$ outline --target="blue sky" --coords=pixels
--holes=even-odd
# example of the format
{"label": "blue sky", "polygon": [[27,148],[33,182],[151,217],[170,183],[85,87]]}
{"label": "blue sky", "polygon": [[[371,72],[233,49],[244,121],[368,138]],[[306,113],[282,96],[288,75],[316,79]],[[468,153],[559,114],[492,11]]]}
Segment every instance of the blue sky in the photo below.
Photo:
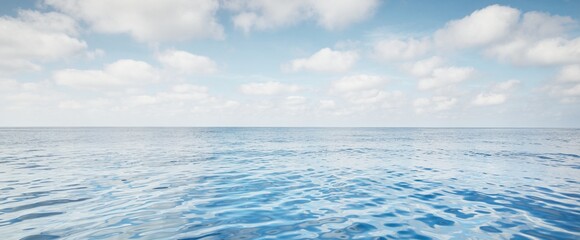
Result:
{"label": "blue sky", "polygon": [[0,11],[0,125],[5,126],[373,126],[396,127],[580,127],[580,54],[579,1],[412,1],[342,0],[338,1],[220,0],[115,1],[111,0],[44,0],[40,1],[2,1]]}

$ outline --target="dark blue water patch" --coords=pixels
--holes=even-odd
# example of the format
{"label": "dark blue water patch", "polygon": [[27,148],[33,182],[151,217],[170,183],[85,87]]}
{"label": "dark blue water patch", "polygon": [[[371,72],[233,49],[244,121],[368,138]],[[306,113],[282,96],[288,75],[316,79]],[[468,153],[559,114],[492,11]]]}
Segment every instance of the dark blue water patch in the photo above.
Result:
{"label": "dark blue water patch", "polygon": [[400,223],[384,223],[383,225],[387,227],[393,228],[400,227],[407,225],[408,224]]}
{"label": "dark blue water patch", "polygon": [[411,184],[404,182],[398,182],[400,183],[395,183],[394,185],[401,188],[411,189],[415,189],[411,186]]}
{"label": "dark blue water patch", "polygon": [[450,226],[454,225],[454,221],[448,220],[438,216],[436,216],[432,214],[428,214],[424,217],[420,218],[416,218],[416,220],[420,221],[428,225],[429,227],[434,228],[438,225],[441,226]]}
{"label": "dark blue water patch", "polygon": [[410,196],[410,197],[419,199],[425,201],[431,201],[435,199],[440,196],[442,196],[442,194],[438,193],[434,193],[430,194],[414,194]]}
{"label": "dark blue water patch", "polygon": [[502,231],[492,226],[483,226],[479,227],[481,230],[486,232],[493,233],[501,233]]}
{"label": "dark blue water patch", "polygon": [[33,235],[27,236],[23,238],[19,239],[22,240],[51,240],[60,238],[59,236],[46,234],[36,234],[38,235]]}
{"label": "dark blue water patch", "polygon": [[391,212],[388,212],[384,213],[371,215],[374,217],[381,218],[391,217],[395,217],[397,216],[393,213]]}
{"label": "dark blue water patch", "polygon": [[558,205],[563,206],[569,208],[573,208],[577,207],[577,205],[560,202],[553,200],[548,199],[535,196],[527,195],[525,197],[533,201],[536,201],[545,203],[553,205]]}
{"label": "dark blue water patch", "polygon": [[59,189],[55,189],[48,191],[38,191],[26,192],[12,198],[19,200],[19,201],[24,200],[37,198],[45,196],[47,196],[53,193],[64,192],[70,191],[77,190],[87,189],[87,187],[82,186],[80,187],[67,188]]}
{"label": "dark blue water patch", "polygon": [[518,212],[516,210],[508,208],[494,208],[494,211],[502,213],[504,213],[517,214]]}
{"label": "dark blue water patch", "polygon": [[481,152],[469,151],[464,154],[467,156],[472,156],[487,157],[491,157],[492,155],[492,154]]}
{"label": "dark blue water patch", "polygon": [[468,219],[473,217],[477,215],[472,213],[467,214],[460,211],[462,210],[455,208],[448,208],[450,209],[446,209],[444,212],[453,214],[457,217],[463,219]]}
{"label": "dark blue water patch", "polygon": [[432,238],[425,235],[419,234],[414,231],[415,230],[410,229],[406,230],[398,231],[396,236],[390,238],[397,239],[407,239],[426,240],[431,240]]}
{"label": "dark blue water patch", "polygon": [[34,208],[61,204],[71,203],[84,201],[90,199],[88,198],[81,198],[79,199],[67,199],[49,200],[20,206],[12,208],[10,208],[0,209],[0,212],[8,213],[11,212],[15,212]]}
{"label": "dark blue water patch", "polygon": [[12,224],[20,222],[27,220],[40,218],[49,217],[51,216],[63,214],[63,212],[47,212],[45,213],[36,213],[26,214],[8,221],[11,225]]}
{"label": "dark blue water patch", "polygon": [[552,155],[560,156],[569,157],[576,158],[580,158],[580,155],[575,154],[563,153],[555,153]]}
{"label": "dark blue water patch", "polygon": [[376,227],[370,224],[357,222],[349,226],[344,229],[348,232],[355,233],[362,233],[370,231],[377,229]]}
{"label": "dark blue water patch", "polygon": [[531,239],[524,236],[517,234],[513,234],[510,239],[511,240],[529,240]]}
{"label": "dark blue water patch", "polygon": [[203,235],[197,237],[179,238],[179,240],[197,240],[210,239],[214,239],[220,235],[220,233],[211,233]]}
{"label": "dark blue water patch", "polygon": [[554,191],[548,188],[544,187],[535,187],[535,189],[545,192],[553,193]]}
{"label": "dark blue water patch", "polygon": [[515,221],[517,222],[506,223],[508,222],[497,221],[496,223],[498,224],[500,228],[504,229],[511,228],[521,225],[525,225],[525,224]]}
{"label": "dark blue water patch", "polygon": [[396,208],[395,213],[400,215],[409,216],[410,214],[410,212],[405,210],[397,209]]}
{"label": "dark blue water patch", "polygon": [[572,193],[559,193],[568,197],[569,197],[580,200],[580,194]]}

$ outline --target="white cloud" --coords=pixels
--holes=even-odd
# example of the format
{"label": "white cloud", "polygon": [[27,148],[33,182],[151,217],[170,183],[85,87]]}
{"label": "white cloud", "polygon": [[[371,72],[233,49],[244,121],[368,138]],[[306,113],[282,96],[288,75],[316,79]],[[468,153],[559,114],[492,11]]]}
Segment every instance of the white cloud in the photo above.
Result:
{"label": "white cloud", "polygon": [[479,106],[483,106],[496,105],[504,103],[508,97],[504,94],[496,93],[481,93],[476,96],[472,103]]}
{"label": "white cloud", "polygon": [[576,64],[574,65],[570,65],[562,67],[558,73],[557,78],[558,81],[563,82],[580,82],[580,64]]}
{"label": "white cloud", "polygon": [[520,82],[519,80],[518,80],[512,79],[510,80],[494,84],[492,88],[492,90],[497,92],[506,91],[512,90],[514,88],[521,83]]}
{"label": "white cloud", "polygon": [[368,75],[355,75],[353,76],[348,76],[336,81],[332,83],[332,91],[341,92],[351,92],[356,91],[367,90],[382,87],[386,83],[386,79],[382,77],[378,76]]}
{"label": "white cloud", "polygon": [[575,63],[580,62],[580,38],[576,38],[570,39],[566,37],[566,32],[577,24],[570,17],[566,17],[531,11],[524,14],[519,21],[514,23],[510,34],[505,36],[501,39],[484,50],[485,55],[499,60],[505,62],[517,65],[553,65]]}
{"label": "white cloud", "polygon": [[292,25],[309,19],[313,19],[322,27],[329,30],[341,29],[349,25],[362,20],[372,15],[373,11],[379,4],[379,0],[300,0],[296,1],[276,0],[226,0],[224,3],[225,7],[235,13],[232,19],[235,26],[247,33],[253,30],[263,30]]}
{"label": "white cloud", "polygon": [[61,11],[86,22],[93,30],[103,33],[127,33],[139,41],[150,42],[185,40],[193,38],[222,38],[224,34],[222,26],[218,23],[215,15],[219,7],[219,0],[166,0],[162,1],[152,0],[126,0],[122,1],[112,0],[44,0],[45,3]]}
{"label": "white cloud", "polygon": [[154,82],[160,79],[160,76],[157,70],[146,62],[127,59],[123,59],[110,64],[106,65],[103,70],[88,70],[68,69],[56,71],[53,75],[53,78],[57,85],[61,85],[79,88],[84,88],[91,89],[122,86],[139,85]]}
{"label": "white cloud", "polygon": [[326,29],[333,30],[343,28],[353,23],[358,22],[372,15],[374,9],[378,6],[379,2],[378,0],[313,0],[311,3],[314,10],[317,14],[317,23]]}
{"label": "white cloud", "polygon": [[84,50],[87,46],[85,42],[77,38],[77,26],[73,19],[64,15],[52,12],[48,13],[44,13],[28,11],[19,11],[17,18],[7,17],[0,17],[0,57],[0,73],[5,72],[14,72],[20,70],[38,70],[42,68],[36,62],[52,61],[76,54]]}
{"label": "white cloud", "polygon": [[431,98],[420,98],[416,99],[413,103],[413,107],[415,108],[415,112],[419,114],[427,113],[431,113],[443,111],[451,109],[457,103],[457,99],[452,97],[440,96],[436,96]]}
{"label": "white cloud", "polygon": [[284,103],[283,103],[285,108],[291,111],[303,111],[307,109],[308,108],[307,104],[308,100],[306,97],[302,96],[288,96],[287,98],[286,96]]}
{"label": "white cloud", "polygon": [[486,55],[496,58],[501,61],[511,63],[517,65],[554,65],[574,63],[580,62],[580,38],[576,38],[572,40],[565,39],[560,37],[545,39],[534,41],[522,37],[491,47],[485,51]]}
{"label": "white cloud", "polygon": [[31,110],[41,108],[45,108],[63,96],[57,92],[55,92],[51,83],[47,81],[35,82],[21,82],[10,79],[0,79],[0,109],[17,110]]}
{"label": "white cloud", "polygon": [[252,83],[244,84],[240,86],[240,91],[245,94],[250,95],[276,95],[280,94],[297,92],[301,89],[299,86],[295,85],[284,84],[279,82],[265,82],[263,83]]}
{"label": "white cloud", "polygon": [[210,98],[207,87],[200,86],[188,84],[182,84],[171,87],[171,91],[161,92],[154,95],[143,95],[131,96],[125,99],[125,103],[132,106],[136,106],[149,105],[172,102],[204,101]]}
{"label": "white cloud", "polygon": [[520,14],[519,10],[509,7],[497,5],[492,5],[485,8],[475,11],[470,15],[458,20],[449,21],[442,29],[436,31],[434,35],[434,39],[437,45],[448,48],[460,48],[482,46],[501,40],[510,34],[518,20]]}
{"label": "white cloud", "polygon": [[433,70],[430,77],[421,79],[418,84],[418,88],[422,90],[426,90],[439,88],[448,86],[456,84],[461,82],[471,77],[474,72],[474,69],[470,67],[441,67]]}
{"label": "white cloud", "polygon": [[510,80],[496,83],[490,86],[488,92],[481,92],[472,100],[471,104],[478,106],[484,106],[497,105],[502,104],[506,102],[509,96],[509,94],[516,86],[520,84],[519,80],[512,79]]}
{"label": "white cloud", "polygon": [[437,46],[444,49],[451,49],[475,47],[483,47],[484,55],[506,63],[517,65],[555,65],[580,63],[580,38],[568,38],[567,32],[578,25],[572,18],[533,11],[522,14],[517,9],[499,5],[492,5],[476,11],[464,18],[448,22],[445,26],[434,33],[434,41]]}
{"label": "white cloud", "polygon": [[410,39],[386,39],[378,41],[374,45],[374,55],[380,59],[388,61],[403,60],[409,60],[418,57],[422,56],[430,50],[431,45],[430,41],[426,38],[420,39],[408,38]]}
{"label": "white cloud", "polygon": [[444,62],[443,59],[437,56],[435,56],[430,58],[418,61],[414,63],[410,64],[403,65],[403,69],[407,71],[412,75],[418,77],[426,77],[432,74],[435,69],[442,66]]}
{"label": "white cloud", "polygon": [[382,104],[382,107],[390,107],[398,105],[404,97],[403,93],[399,91],[394,91],[390,92],[382,90],[374,89],[370,89],[372,90],[356,91],[344,93],[341,95],[349,102],[355,104]]}
{"label": "white cloud", "polygon": [[577,102],[580,98],[580,65],[576,64],[577,65],[568,65],[561,68],[553,80],[549,82],[545,88],[550,95],[560,98],[561,101],[570,103],[571,102]]}
{"label": "white cloud", "polygon": [[307,58],[300,59],[296,59],[287,64],[282,66],[283,69],[291,71],[300,71],[305,70],[323,72],[343,72],[347,71],[351,69],[358,59],[358,54],[353,51],[335,51],[329,48],[323,48],[311,56]]}
{"label": "white cloud", "polygon": [[197,55],[184,51],[172,50],[168,50],[161,53],[157,56],[159,62],[164,66],[170,69],[179,73],[186,74],[209,74],[217,72],[217,67],[216,63],[209,58],[204,56]]}
{"label": "white cloud", "polygon": [[445,66],[445,62],[441,57],[433,56],[433,57],[409,63],[403,64],[401,68],[413,76],[419,78],[418,89],[423,90],[429,90],[442,88],[452,86],[468,79],[475,73],[475,69],[471,67],[467,67]]}
{"label": "white cloud", "polygon": [[348,102],[352,104],[387,107],[392,107],[400,104],[404,96],[402,92],[397,91],[389,92],[382,89],[388,81],[384,77],[371,75],[355,75],[345,77],[333,82],[330,90],[331,92],[340,96]]}
{"label": "white cloud", "polygon": [[322,109],[334,109],[336,106],[336,102],[333,100],[320,100],[319,103],[319,107]]}

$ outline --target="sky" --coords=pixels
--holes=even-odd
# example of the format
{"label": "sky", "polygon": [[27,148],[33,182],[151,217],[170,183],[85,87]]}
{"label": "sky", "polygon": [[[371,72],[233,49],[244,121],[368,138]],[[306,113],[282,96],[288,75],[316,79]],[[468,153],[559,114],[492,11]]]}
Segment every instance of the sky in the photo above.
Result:
{"label": "sky", "polygon": [[580,1],[566,0],[463,1],[363,0],[135,0],[0,0],[0,126],[249,126],[370,127],[580,127]]}

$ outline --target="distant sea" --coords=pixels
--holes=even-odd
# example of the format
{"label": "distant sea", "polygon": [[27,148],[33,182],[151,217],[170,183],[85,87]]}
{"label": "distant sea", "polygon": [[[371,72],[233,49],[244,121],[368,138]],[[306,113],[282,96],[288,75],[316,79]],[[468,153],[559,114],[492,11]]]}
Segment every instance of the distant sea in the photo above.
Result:
{"label": "distant sea", "polygon": [[305,239],[580,239],[580,129],[456,129],[402,128],[0,128],[0,239]]}

